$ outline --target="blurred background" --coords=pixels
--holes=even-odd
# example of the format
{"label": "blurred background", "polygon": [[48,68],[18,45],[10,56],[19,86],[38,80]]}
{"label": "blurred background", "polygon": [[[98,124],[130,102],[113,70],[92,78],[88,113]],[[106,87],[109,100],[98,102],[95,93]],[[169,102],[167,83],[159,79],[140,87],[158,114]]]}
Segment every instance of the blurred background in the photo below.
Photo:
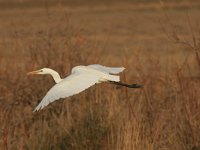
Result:
{"label": "blurred background", "polygon": [[[116,0],[16,0],[0,1],[0,149],[7,150],[95,150],[200,150],[200,71],[200,0],[149,0],[128,0],[122,1]],[[55,102],[36,113],[32,112],[49,89],[55,84],[51,76],[26,76],[27,72],[47,67],[54,69],[63,77],[71,73],[71,68],[77,65],[97,64],[108,66],[122,66],[127,69],[120,74],[122,82],[144,84],[143,89],[129,89],[104,83],[96,85],[77,95]]]}

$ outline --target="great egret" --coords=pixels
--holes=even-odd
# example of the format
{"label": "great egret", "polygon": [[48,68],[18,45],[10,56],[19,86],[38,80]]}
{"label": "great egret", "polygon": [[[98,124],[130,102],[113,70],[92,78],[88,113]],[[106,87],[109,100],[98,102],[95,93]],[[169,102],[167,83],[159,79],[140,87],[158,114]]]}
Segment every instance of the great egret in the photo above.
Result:
{"label": "great egret", "polygon": [[56,100],[74,95],[79,93],[90,87],[97,83],[106,82],[106,81],[115,84],[128,87],[131,88],[138,88],[142,87],[142,85],[134,84],[130,85],[123,83],[119,82],[121,78],[117,75],[113,75],[121,72],[126,68],[122,67],[106,67],[101,65],[95,64],[94,65],[82,66],[77,66],[73,68],[72,69],[72,74],[67,77],[63,79],[61,79],[59,74],[55,71],[49,68],[45,68],[27,73],[27,75],[36,74],[50,74],[53,78],[56,83],[47,93],[40,103],[35,109],[34,112],[44,108],[46,106],[50,103],[55,101]]}

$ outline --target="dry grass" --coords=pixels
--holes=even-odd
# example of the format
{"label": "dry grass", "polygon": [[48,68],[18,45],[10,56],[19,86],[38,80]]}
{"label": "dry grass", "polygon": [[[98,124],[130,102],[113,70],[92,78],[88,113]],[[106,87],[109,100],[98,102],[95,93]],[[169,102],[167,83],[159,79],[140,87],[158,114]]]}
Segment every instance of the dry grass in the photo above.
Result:
{"label": "dry grass", "polygon": [[[0,149],[11,150],[27,149],[34,150],[58,150],[62,149],[89,150],[96,150],[100,149],[111,150],[190,150],[200,149],[200,102],[199,95],[200,83],[199,73],[200,32],[198,24],[199,10],[191,9],[189,15],[182,10],[168,10],[167,15],[160,10],[155,9],[134,11],[130,8],[119,12],[108,8],[101,10],[92,9],[77,11],[66,10],[62,5],[55,8],[25,9],[16,9],[14,13],[7,10],[3,11],[0,15],[5,21],[1,20],[0,53],[0,145]],[[98,63],[108,66],[124,66],[128,69],[121,74],[123,82],[135,82],[144,84],[144,89],[129,89],[117,87],[106,83],[96,85],[84,92],[72,97],[57,101],[36,114],[31,112],[53,84],[51,77],[47,76],[39,76],[27,77],[26,72],[45,67],[49,67],[58,71],[62,77],[69,73],[72,67],[76,65],[84,65]]]}

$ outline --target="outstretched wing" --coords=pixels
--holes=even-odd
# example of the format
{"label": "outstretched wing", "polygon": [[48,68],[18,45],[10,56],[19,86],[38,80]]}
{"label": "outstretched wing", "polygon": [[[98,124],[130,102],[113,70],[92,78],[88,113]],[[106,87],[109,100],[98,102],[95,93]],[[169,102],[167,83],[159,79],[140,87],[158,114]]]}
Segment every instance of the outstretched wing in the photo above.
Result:
{"label": "outstretched wing", "polygon": [[54,102],[54,101],[59,99],[62,98],[68,97],[79,93],[83,91],[98,82],[100,78],[99,76],[95,76],[94,74],[82,73],[75,72],[55,85],[48,91],[46,95],[42,100],[38,106],[36,107],[34,111],[38,111],[38,110],[42,109],[50,103]]}
{"label": "outstretched wing", "polygon": [[97,64],[93,64],[95,65],[88,65],[88,67],[92,68],[99,71],[109,74],[117,74],[121,72],[126,68],[122,67],[108,67]]}

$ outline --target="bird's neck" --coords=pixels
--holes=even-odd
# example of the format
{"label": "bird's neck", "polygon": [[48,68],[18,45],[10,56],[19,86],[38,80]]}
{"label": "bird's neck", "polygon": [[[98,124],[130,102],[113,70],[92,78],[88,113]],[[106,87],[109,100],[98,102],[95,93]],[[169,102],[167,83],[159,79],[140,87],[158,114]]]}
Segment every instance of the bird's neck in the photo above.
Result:
{"label": "bird's neck", "polygon": [[57,72],[53,72],[49,75],[51,75],[56,83],[58,83],[63,80],[61,79],[59,74]]}

